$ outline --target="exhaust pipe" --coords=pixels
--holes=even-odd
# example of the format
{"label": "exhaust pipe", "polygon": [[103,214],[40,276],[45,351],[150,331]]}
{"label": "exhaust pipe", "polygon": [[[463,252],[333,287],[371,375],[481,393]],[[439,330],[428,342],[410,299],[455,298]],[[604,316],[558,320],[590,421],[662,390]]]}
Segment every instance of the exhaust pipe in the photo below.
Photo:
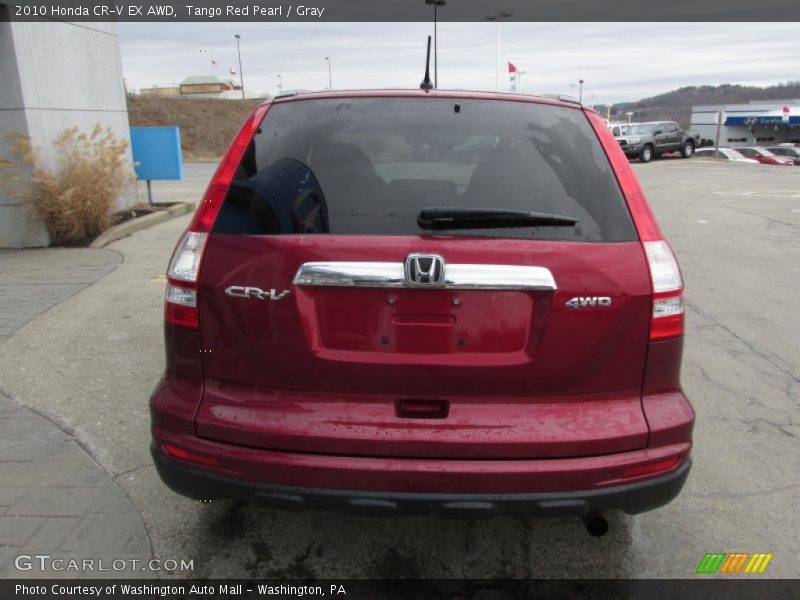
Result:
{"label": "exhaust pipe", "polygon": [[592,537],[601,537],[605,535],[609,528],[608,522],[600,512],[593,511],[585,514],[582,518],[587,531]]}

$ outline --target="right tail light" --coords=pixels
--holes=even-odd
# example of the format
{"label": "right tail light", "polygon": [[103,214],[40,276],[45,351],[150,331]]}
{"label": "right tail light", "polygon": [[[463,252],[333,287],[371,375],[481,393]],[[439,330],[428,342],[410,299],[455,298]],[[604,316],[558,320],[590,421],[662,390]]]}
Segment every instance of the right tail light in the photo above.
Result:
{"label": "right tail light", "polygon": [[600,116],[591,110],[585,108],[584,112],[601,142],[623,193],[639,237],[643,245],[650,271],[653,297],[650,333],[650,341],[657,341],[681,336],[684,332],[684,307],[683,294],[684,288],[679,266],[669,245],[665,240],[624,153]]}
{"label": "right tail light", "polygon": [[683,284],[681,274],[676,260],[667,242],[662,240],[644,242],[644,247],[650,271],[653,291],[653,303],[650,332],[650,340],[654,341],[666,339],[682,335],[684,331],[684,317]]}

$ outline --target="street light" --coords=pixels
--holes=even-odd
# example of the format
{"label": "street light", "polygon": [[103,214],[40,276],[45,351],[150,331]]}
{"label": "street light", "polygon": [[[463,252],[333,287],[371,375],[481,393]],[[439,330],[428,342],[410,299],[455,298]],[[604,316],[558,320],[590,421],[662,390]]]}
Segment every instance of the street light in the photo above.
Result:
{"label": "street light", "polygon": [[631,121],[631,118],[634,114],[634,112],[630,111],[628,112],[626,112],[626,114],[628,117],[628,122],[630,125]]}
{"label": "street light", "polygon": [[484,21],[497,22],[496,41],[496,59],[495,63],[496,77],[496,91],[500,92],[500,20],[510,18],[514,13],[507,11],[500,11],[484,16]]}
{"label": "street light", "polygon": [[278,89],[279,93],[281,93],[283,88],[282,79],[282,75],[280,74],[277,75],[278,81]]}
{"label": "street light", "polygon": [[579,103],[582,103],[582,90],[584,81],[585,80],[581,79],[579,81],[580,88],[579,86]]}
{"label": "street light", "polygon": [[241,57],[240,46],[240,42],[241,36],[238,34],[233,35],[235,36],[237,43],[237,49],[239,65],[240,85],[241,86],[242,98],[243,99],[245,98],[245,94],[243,82],[243,77]]}
{"label": "street light", "polygon": [[434,88],[438,88],[438,58],[437,35],[437,22],[438,24],[437,8],[441,6],[442,7],[446,5],[446,0],[425,0],[425,5],[433,5],[434,9]]}
{"label": "street light", "polygon": [[522,93],[522,88],[521,79],[522,75],[527,73],[528,72],[524,69],[517,68],[516,72],[517,78],[516,76],[517,93]]}
{"label": "street light", "polygon": [[329,84],[328,89],[331,90],[332,88],[331,60],[330,57],[326,56],[324,61],[327,61],[328,66],[329,78]]}

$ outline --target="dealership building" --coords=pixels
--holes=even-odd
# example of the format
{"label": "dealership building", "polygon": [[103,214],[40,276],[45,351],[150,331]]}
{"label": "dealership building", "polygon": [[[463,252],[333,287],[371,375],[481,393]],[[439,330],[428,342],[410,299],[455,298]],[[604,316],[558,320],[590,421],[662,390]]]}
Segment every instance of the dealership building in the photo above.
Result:
{"label": "dealership building", "polygon": [[690,129],[699,133],[702,140],[707,140],[713,145],[716,135],[718,114],[722,111],[722,124],[720,130],[720,147],[735,145],[767,145],[800,140],[800,99],[784,100],[753,101],[743,104],[694,106],[692,110]]}

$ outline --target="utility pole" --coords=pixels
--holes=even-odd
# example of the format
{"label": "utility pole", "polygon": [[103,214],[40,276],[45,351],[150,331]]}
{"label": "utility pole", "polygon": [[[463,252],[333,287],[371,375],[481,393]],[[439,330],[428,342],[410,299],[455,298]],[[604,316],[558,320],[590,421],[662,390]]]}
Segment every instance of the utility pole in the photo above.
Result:
{"label": "utility pole", "polygon": [[242,99],[245,99],[245,94],[243,82],[243,77],[241,56],[240,47],[240,42],[241,36],[238,34],[234,34],[237,42],[237,49],[239,65],[240,84],[242,96]]}
{"label": "utility pole", "polygon": [[717,114],[717,122],[715,140],[715,158],[719,160],[719,143],[722,121],[723,123],[723,117],[724,111],[719,110]]}

